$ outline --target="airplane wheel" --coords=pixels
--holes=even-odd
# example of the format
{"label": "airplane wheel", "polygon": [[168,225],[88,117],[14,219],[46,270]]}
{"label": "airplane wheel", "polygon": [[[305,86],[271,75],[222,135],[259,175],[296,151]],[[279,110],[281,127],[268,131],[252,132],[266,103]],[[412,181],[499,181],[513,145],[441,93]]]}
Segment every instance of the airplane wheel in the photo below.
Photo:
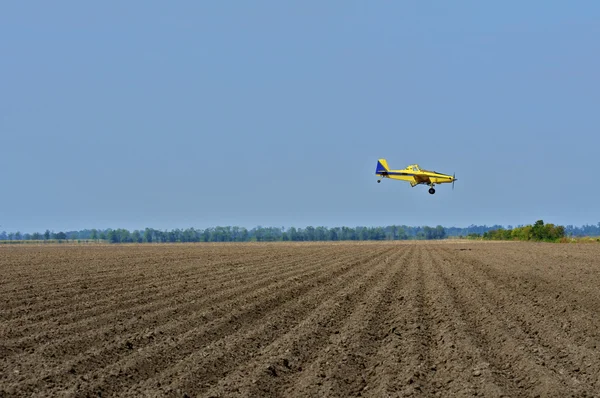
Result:
{"label": "airplane wheel", "polygon": [[429,191],[429,193],[433,195],[435,193],[435,189],[434,188],[430,188]]}
{"label": "airplane wheel", "polygon": [[379,183],[382,181],[378,180],[376,181]]}

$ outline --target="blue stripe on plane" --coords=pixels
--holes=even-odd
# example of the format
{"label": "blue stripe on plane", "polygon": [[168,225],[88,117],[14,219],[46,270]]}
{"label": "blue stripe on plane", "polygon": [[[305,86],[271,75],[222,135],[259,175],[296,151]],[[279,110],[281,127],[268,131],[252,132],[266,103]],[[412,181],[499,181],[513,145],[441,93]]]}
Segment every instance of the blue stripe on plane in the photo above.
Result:
{"label": "blue stripe on plane", "polygon": [[377,174],[385,173],[387,171],[383,165],[378,160],[377,164],[376,173]]}
{"label": "blue stripe on plane", "polygon": [[390,172],[386,173],[389,175],[393,175],[410,176],[415,176],[416,174],[409,173],[395,172]]}

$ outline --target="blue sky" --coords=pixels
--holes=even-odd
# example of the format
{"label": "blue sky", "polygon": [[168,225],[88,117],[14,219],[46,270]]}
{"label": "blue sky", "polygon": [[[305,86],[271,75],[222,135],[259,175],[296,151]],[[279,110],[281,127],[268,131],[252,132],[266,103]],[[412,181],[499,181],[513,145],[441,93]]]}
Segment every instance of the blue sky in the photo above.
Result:
{"label": "blue sky", "polygon": [[[471,2],[260,1],[246,2],[149,1],[41,2],[3,2],[0,8],[0,166],[2,172],[0,230],[25,232],[93,228],[204,228],[217,225],[264,226],[416,225],[525,224],[536,220],[575,225],[600,222],[600,185],[595,182],[600,140],[600,2]],[[386,158],[393,169],[417,162],[424,168],[458,175],[455,190],[444,184],[431,196],[425,187],[387,180],[377,185],[374,170],[378,157]]]}

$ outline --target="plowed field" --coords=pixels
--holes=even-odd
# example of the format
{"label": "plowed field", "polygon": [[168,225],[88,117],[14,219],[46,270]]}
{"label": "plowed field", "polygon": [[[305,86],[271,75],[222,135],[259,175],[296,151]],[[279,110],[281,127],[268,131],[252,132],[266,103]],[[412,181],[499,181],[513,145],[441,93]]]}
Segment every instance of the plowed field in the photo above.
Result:
{"label": "plowed field", "polygon": [[220,244],[101,246],[0,246],[0,396],[282,396],[494,396],[600,396],[600,245],[509,243],[438,243]]}

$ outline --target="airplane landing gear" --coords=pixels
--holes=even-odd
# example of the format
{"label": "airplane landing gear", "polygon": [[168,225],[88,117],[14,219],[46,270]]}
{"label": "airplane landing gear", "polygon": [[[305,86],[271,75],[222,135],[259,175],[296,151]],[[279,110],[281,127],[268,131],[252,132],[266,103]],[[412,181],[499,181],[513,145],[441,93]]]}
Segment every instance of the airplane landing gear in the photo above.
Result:
{"label": "airplane landing gear", "polygon": [[433,195],[434,193],[435,195],[435,190],[432,186],[428,191],[429,193]]}
{"label": "airplane landing gear", "polygon": [[377,180],[377,183],[380,183],[381,181],[382,180]]}

